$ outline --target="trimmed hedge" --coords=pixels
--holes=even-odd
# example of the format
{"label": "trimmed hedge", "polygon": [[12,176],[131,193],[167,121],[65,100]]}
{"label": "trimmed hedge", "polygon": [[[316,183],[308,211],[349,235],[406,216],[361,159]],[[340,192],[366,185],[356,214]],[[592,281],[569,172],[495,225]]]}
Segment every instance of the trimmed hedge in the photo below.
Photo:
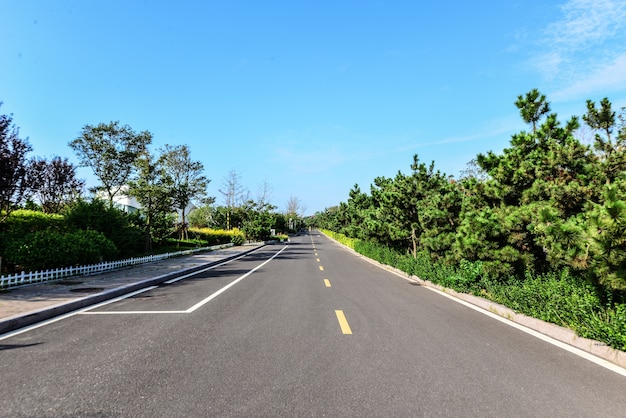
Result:
{"label": "trimmed hedge", "polygon": [[45,230],[26,235],[20,239],[16,239],[9,243],[5,251],[6,262],[16,266],[23,270],[32,271],[51,269],[73,265],[87,265],[115,259],[117,249],[114,244],[101,233],[94,231],[85,231],[81,230],[65,233],[54,231]]}
{"label": "trimmed hedge", "polygon": [[216,230],[208,228],[190,228],[188,231],[191,239],[199,240],[199,242],[203,242],[206,246],[211,246],[229,243],[233,243],[235,245],[241,245],[245,240],[244,234],[239,229],[225,230]]}

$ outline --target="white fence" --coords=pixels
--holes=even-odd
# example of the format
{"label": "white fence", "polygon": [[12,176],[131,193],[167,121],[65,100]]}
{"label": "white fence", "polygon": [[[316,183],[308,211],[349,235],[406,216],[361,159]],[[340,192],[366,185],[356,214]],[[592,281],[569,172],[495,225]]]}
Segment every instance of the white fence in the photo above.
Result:
{"label": "white fence", "polygon": [[31,272],[22,272],[11,275],[0,277],[0,289],[4,289],[33,284],[57,280],[68,277],[86,275],[100,273],[123,267],[152,262],[174,257],[191,254],[203,251],[230,247],[234,245],[230,243],[228,244],[214,246],[163,254],[153,255],[148,256],[108,262],[84,266],[73,266],[51,270]]}

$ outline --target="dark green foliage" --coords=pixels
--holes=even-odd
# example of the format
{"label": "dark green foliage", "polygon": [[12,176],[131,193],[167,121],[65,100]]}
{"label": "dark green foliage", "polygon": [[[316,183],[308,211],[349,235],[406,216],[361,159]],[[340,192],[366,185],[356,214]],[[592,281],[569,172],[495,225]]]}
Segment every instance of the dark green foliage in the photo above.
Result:
{"label": "dark green foliage", "polygon": [[626,290],[626,181],[619,181],[605,186],[603,203],[594,205],[589,214],[590,223],[588,232],[592,239],[590,250],[592,256],[591,267],[589,274],[601,284],[613,289]]}
{"label": "dark green foliage", "polygon": [[78,231],[63,233],[49,230],[35,232],[14,240],[6,250],[6,261],[22,270],[31,271],[42,270],[68,266],[68,260],[72,260],[71,265],[86,265],[114,259],[117,253],[115,245],[102,234],[95,231]]}
{"label": "dark green foliage", "polygon": [[19,137],[19,131],[13,124],[11,115],[0,115],[0,222],[6,220],[12,210],[16,209],[27,197],[30,187],[27,174],[28,170],[28,166],[26,158],[26,154],[32,150],[30,145],[27,140]]}
{"label": "dark green foliage", "polygon": [[140,222],[140,218],[136,215],[130,215],[116,208],[109,206],[106,202],[96,199],[89,202],[83,201],[79,201],[72,205],[65,214],[65,220],[69,229],[92,230],[102,233],[106,238],[113,242],[118,250],[119,254],[123,254],[125,258],[142,253],[144,246],[144,235]]}

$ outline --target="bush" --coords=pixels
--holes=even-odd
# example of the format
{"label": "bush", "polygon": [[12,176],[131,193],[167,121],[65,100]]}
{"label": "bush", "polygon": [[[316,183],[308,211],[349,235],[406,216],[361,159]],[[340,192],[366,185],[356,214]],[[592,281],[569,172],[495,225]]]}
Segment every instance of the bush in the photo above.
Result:
{"label": "bush", "polygon": [[18,267],[24,270],[31,271],[43,270],[76,265],[94,264],[106,260],[114,259],[117,252],[115,245],[102,234],[94,231],[77,231],[64,234],[56,231],[38,231],[13,241],[6,251],[6,263]]}
{"label": "bush", "polygon": [[62,230],[65,226],[65,224],[63,216],[55,214],[46,214],[42,212],[29,210],[20,209],[12,212],[3,225],[4,233],[14,236],[22,236],[33,232],[45,230]]}
{"label": "bush", "polygon": [[71,230],[92,230],[102,233],[107,238],[114,243],[120,254],[125,258],[140,254],[143,252],[145,240],[142,228],[134,224],[136,215],[130,215],[118,209],[108,206],[108,203],[102,200],[95,199],[89,202],[83,201],[79,201],[75,203],[66,211],[65,216],[67,227]]}
{"label": "bush", "polygon": [[188,231],[190,236],[204,243],[204,246],[211,246],[230,243],[232,242],[235,245],[241,245],[245,240],[243,233],[239,230],[235,228],[231,230],[216,230],[208,228],[190,228]]}

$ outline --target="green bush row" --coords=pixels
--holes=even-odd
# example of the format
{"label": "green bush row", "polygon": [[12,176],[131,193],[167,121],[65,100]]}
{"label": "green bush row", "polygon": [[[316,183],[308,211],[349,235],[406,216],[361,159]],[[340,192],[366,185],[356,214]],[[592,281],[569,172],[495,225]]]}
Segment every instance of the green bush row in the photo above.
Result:
{"label": "green bush row", "polygon": [[244,234],[240,230],[235,228],[230,230],[203,228],[190,228],[188,231],[190,238],[197,240],[207,246],[211,246],[223,244],[232,243],[235,245],[241,245],[245,240]]}
{"label": "green bush row", "polygon": [[72,265],[85,265],[98,263],[107,260],[114,259],[118,251],[115,245],[101,233],[89,230],[81,230],[63,233],[51,230],[43,230],[34,232],[8,242],[4,253],[7,260],[16,266],[17,270],[36,271],[50,269]]}

